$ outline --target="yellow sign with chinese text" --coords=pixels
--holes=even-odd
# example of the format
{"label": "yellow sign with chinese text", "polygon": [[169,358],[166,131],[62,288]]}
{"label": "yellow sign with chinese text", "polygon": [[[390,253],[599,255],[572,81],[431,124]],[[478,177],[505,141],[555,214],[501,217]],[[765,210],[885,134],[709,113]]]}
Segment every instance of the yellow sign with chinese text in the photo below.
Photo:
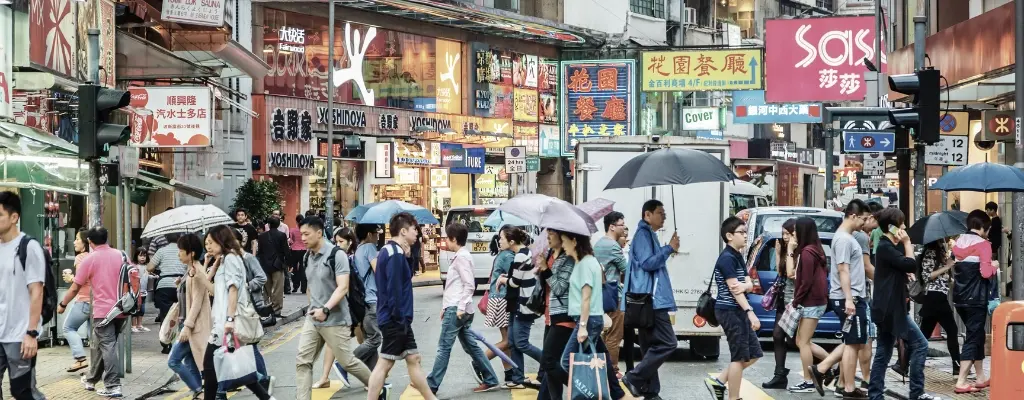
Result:
{"label": "yellow sign with chinese text", "polygon": [[515,88],[513,104],[514,108],[513,119],[517,121],[532,122],[538,122],[539,102],[539,95],[536,89]]}
{"label": "yellow sign with chinese text", "polygon": [[460,94],[460,85],[462,85],[462,62],[460,62],[461,52],[461,43],[437,39],[436,48],[435,70],[437,74],[436,111],[442,113],[458,114],[462,113],[462,94]]}
{"label": "yellow sign with chinese text", "polygon": [[750,49],[722,49],[656,52],[643,52],[642,57],[642,91],[694,91],[717,90],[759,90],[764,88],[763,71],[763,49],[758,48]]}

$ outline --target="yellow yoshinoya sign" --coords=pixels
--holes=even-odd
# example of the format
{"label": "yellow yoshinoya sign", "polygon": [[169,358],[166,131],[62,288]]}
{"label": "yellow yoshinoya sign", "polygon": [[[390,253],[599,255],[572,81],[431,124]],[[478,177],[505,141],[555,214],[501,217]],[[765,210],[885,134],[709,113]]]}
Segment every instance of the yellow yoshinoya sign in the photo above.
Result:
{"label": "yellow yoshinoya sign", "polygon": [[675,51],[643,52],[642,58],[642,91],[690,91],[713,90],[758,90],[764,88],[763,71],[763,48],[751,48],[749,49],[722,49]]}

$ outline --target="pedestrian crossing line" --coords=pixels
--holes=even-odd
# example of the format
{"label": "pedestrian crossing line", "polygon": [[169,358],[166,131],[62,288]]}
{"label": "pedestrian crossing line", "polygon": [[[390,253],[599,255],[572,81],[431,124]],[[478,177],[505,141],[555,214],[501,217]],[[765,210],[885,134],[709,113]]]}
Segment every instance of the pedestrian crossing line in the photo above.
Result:
{"label": "pedestrian crossing line", "polygon": [[[770,396],[762,390],[756,385],[745,379],[744,378],[741,385],[740,394],[741,398],[745,400],[774,400],[774,398]],[[708,377],[716,377],[719,373],[708,373]]]}
{"label": "pedestrian crossing line", "polygon": [[312,389],[312,395],[311,400],[327,400],[331,399],[334,395],[340,391],[345,388],[342,381],[338,380],[332,380],[331,384],[328,388]]}

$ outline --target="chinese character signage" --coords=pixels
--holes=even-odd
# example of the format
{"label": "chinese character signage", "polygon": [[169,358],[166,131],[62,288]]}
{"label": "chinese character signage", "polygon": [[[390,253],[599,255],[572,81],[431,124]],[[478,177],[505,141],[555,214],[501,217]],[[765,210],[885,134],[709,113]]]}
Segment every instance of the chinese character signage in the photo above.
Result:
{"label": "chinese character signage", "polygon": [[561,124],[564,135],[562,139],[563,155],[571,155],[577,140],[589,136],[614,136],[635,134],[633,119],[635,103],[633,97],[635,61],[631,60],[602,60],[600,61],[562,61],[561,66]]}
{"label": "chinese character signage", "polygon": [[513,83],[515,87],[538,88],[538,57],[534,55],[520,54],[514,54],[513,71]]}
{"label": "chinese character signage", "polygon": [[[0,118],[10,118],[13,116],[12,103],[12,93],[11,89],[13,85],[12,66],[13,43],[12,39],[13,35],[5,34],[0,38]],[[11,27],[13,21],[12,16],[13,11],[7,7],[0,7],[0,32],[8,33],[12,32]]]}
{"label": "chinese character signage", "polygon": [[170,22],[176,22],[194,25],[212,26],[221,27],[224,23],[225,6],[226,0],[163,0],[163,5],[160,16],[162,20]]}
{"label": "chinese character signage", "polygon": [[767,104],[765,100],[765,92],[760,90],[752,90],[748,91],[733,91],[734,118],[732,122],[740,124],[804,123],[822,123],[822,107],[821,103],[803,104],[791,103]]}
{"label": "chinese character signage", "polygon": [[558,125],[540,125],[538,130],[539,136],[539,155],[542,157],[560,157],[562,152],[561,145],[561,136]]}
{"label": "chinese character signage", "polygon": [[[133,109],[130,124],[131,131],[129,145],[137,147],[209,147],[212,143],[212,91],[206,87],[173,86],[175,87],[154,87],[128,88],[131,96],[130,105]],[[285,115],[284,126],[287,135],[287,115]],[[299,123],[299,117],[296,113],[296,127]]]}
{"label": "chinese character signage", "polygon": [[286,140],[293,141],[300,140],[304,142],[309,142],[312,138],[312,117],[309,111],[290,108],[274,108],[271,113],[270,136],[272,140],[277,141]]}
{"label": "chinese character signage", "polygon": [[394,156],[393,143],[389,142],[381,142],[376,144],[375,173],[375,178],[393,178],[394,174]]}
{"label": "chinese character signage", "polygon": [[526,154],[529,155],[534,156],[539,154],[538,129],[538,125],[534,124],[515,123],[513,127],[514,145],[526,147]]}
{"label": "chinese character signage", "polygon": [[763,53],[762,49],[715,49],[684,51],[643,52],[642,91],[692,91],[715,90],[741,90],[762,89],[764,85],[763,74],[764,70]]}
{"label": "chinese character signage", "polygon": [[[874,60],[874,16],[840,17],[767,20],[765,24],[766,36],[766,61],[769,65],[765,75],[771,83],[766,86],[766,101],[773,103],[852,101],[862,101],[866,95],[863,86],[864,59]],[[885,73],[886,56],[883,52],[881,56],[882,65],[878,66]]]}
{"label": "chinese character signage", "polygon": [[538,106],[539,100],[537,91],[533,89],[521,88],[514,88],[514,99],[513,103],[514,107],[513,119],[517,121],[534,122],[538,122]]}

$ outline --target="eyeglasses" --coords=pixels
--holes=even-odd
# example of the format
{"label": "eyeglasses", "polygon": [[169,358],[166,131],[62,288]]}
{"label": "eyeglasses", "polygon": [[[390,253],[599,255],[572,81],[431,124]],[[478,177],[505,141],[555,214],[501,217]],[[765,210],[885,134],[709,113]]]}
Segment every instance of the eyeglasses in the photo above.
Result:
{"label": "eyeglasses", "polygon": [[734,234],[741,234],[746,235],[748,233],[746,229],[741,229],[743,230],[737,230],[732,233]]}

